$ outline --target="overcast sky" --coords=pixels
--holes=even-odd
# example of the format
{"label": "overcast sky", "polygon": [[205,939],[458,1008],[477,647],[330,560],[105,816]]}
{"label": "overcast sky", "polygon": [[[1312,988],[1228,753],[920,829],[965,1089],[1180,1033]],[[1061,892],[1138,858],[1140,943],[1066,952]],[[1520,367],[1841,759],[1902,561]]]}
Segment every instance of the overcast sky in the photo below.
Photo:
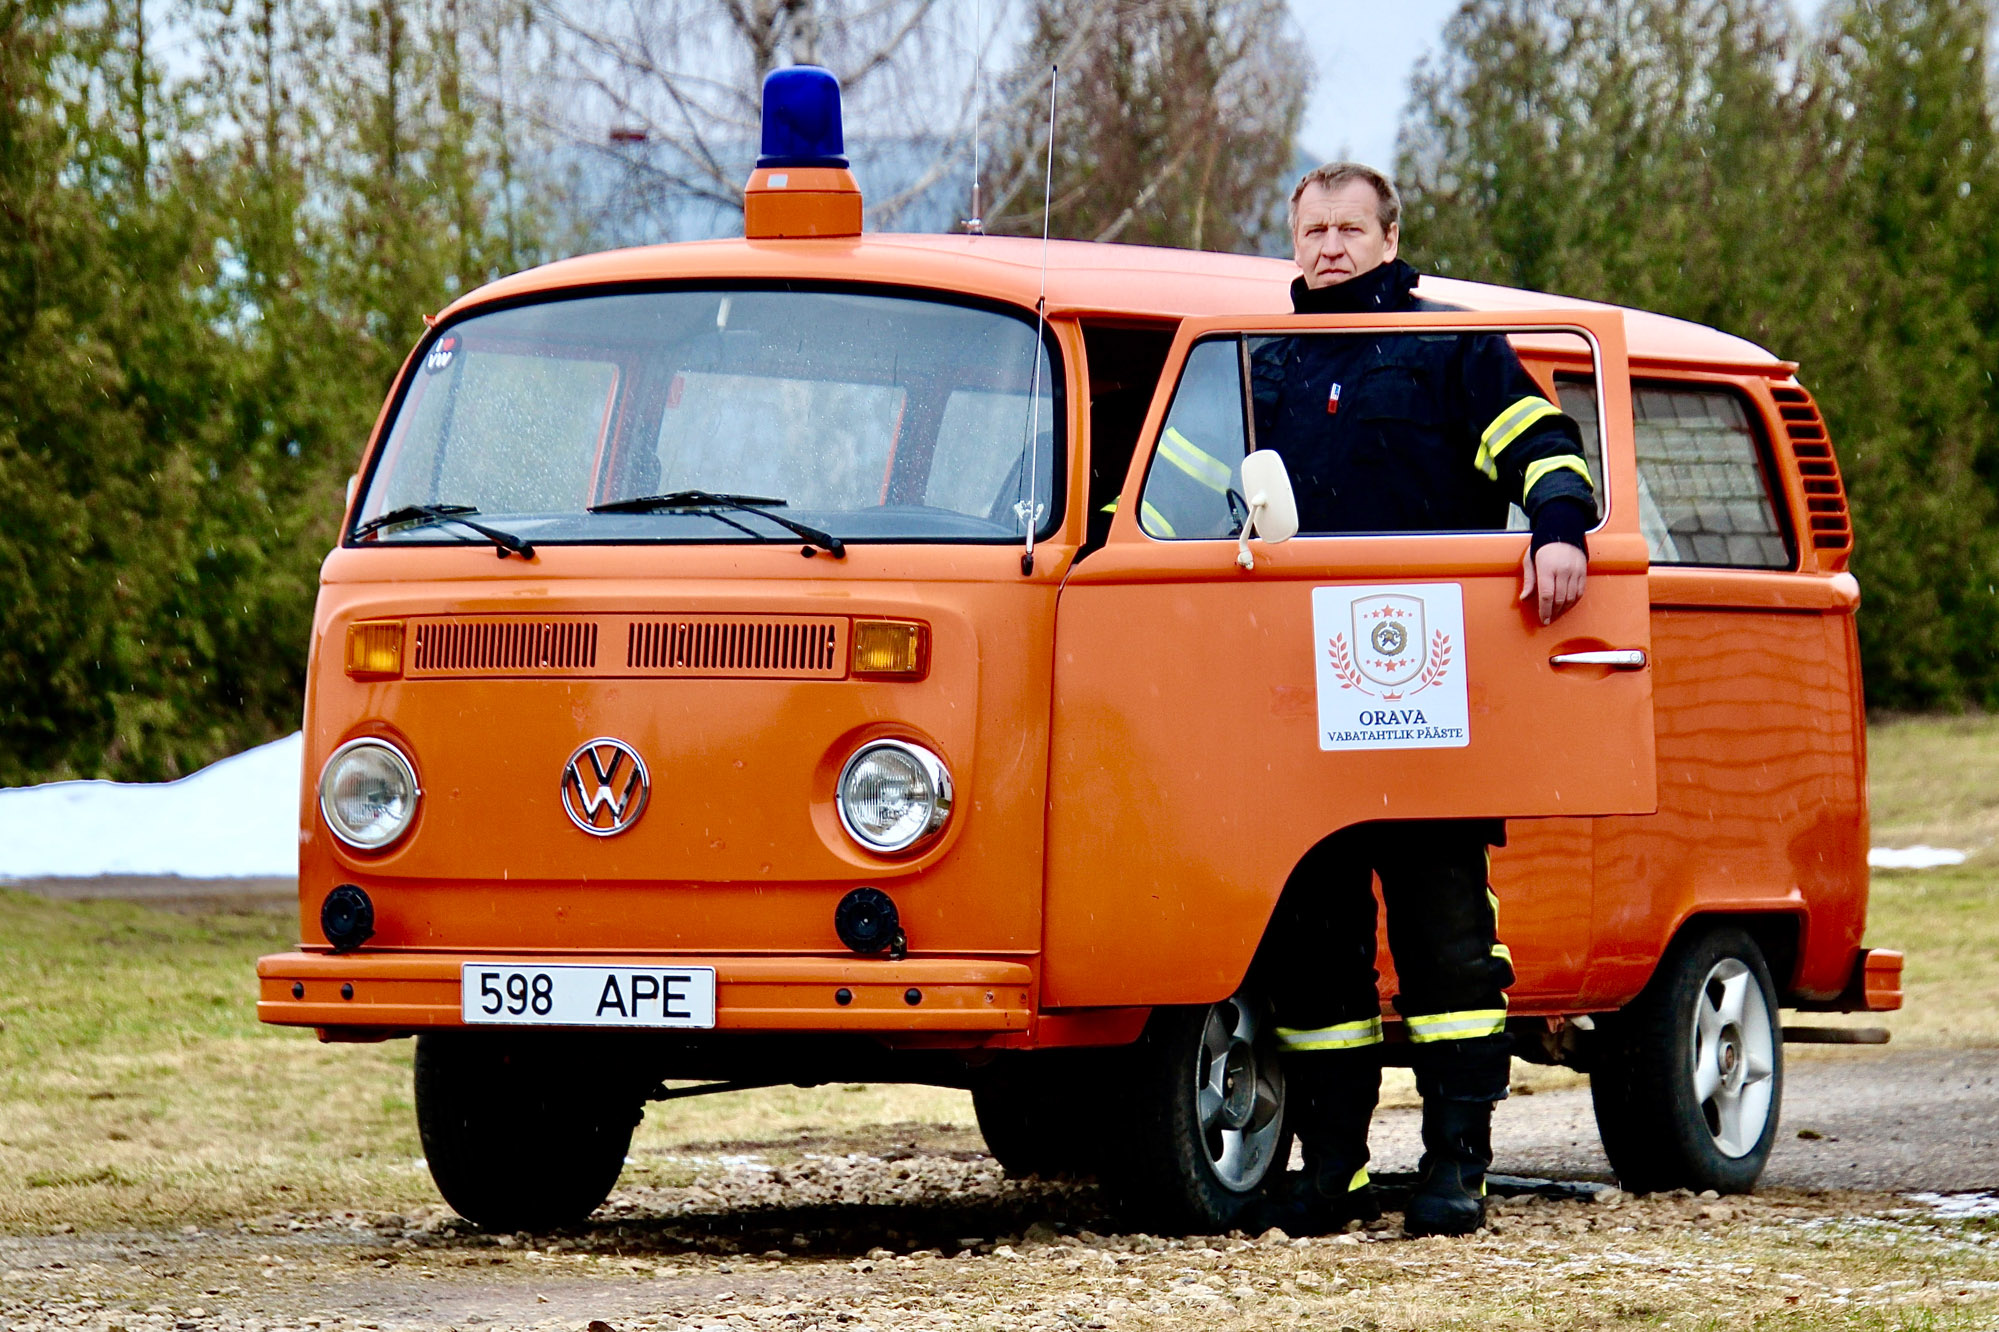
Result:
{"label": "overcast sky", "polygon": [[[1310,45],[1316,77],[1300,138],[1304,148],[1326,160],[1347,157],[1392,171],[1396,126],[1408,95],[1410,76],[1420,57],[1438,47],[1444,23],[1458,7],[1458,0],[1290,0],[1291,8]],[[1824,0],[1792,0],[1792,11],[1808,18],[1816,13]]]}

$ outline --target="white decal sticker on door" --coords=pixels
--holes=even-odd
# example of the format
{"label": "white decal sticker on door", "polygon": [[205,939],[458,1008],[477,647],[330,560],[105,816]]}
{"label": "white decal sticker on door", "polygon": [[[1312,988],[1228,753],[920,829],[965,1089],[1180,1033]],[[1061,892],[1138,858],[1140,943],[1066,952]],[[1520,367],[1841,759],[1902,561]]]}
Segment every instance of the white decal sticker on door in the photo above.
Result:
{"label": "white decal sticker on door", "polygon": [[1467,746],[1469,738],[1462,590],[1458,583],[1314,588],[1312,597],[1320,748],[1327,751]]}

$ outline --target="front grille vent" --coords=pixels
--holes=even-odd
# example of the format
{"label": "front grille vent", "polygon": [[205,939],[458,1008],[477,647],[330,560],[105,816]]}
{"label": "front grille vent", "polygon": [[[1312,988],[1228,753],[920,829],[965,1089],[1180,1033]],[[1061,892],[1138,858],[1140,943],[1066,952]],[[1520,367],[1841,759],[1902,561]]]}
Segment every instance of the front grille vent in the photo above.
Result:
{"label": "front grille vent", "polygon": [[552,621],[497,617],[493,619],[418,621],[414,636],[413,673],[483,674],[496,673],[589,671],[596,665],[598,626],[590,621]]}
{"label": "front grille vent", "polygon": [[1808,533],[1811,544],[1820,554],[1821,567],[1843,569],[1852,549],[1853,536],[1848,505],[1836,459],[1822,419],[1809,394],[1802,387],[1787,385],[1772,389],[1800,471],[1806,497]]}
{"label": "front grille vent", "polygon": [[648,674],[813,677],[833,678],[845,673],[840,647],[846,620],[832,617],[756,618],[690,616],[659,620],[634,620],[627,629],[627,665],[631,670]]}
{"label": "front grille vent", "polygon": [[611,613],[557,619],[508,615],[414,618],[407,672],[411,678],[463,678],[505,676],[555,677],[840,679],[846,675],[850,622],[846,617],[794,615],[621,614]]}

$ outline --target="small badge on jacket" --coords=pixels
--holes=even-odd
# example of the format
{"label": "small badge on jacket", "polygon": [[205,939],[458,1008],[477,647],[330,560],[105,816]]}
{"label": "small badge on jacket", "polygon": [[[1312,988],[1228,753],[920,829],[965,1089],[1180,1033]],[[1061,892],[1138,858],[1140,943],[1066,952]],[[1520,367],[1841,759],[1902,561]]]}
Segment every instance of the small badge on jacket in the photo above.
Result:
{"label": "small badge on jacket", "polygon": [[1336,382],[1331,385],[1326,411],[1330,415],[1337,413],[1342,391],[1342,385]]}

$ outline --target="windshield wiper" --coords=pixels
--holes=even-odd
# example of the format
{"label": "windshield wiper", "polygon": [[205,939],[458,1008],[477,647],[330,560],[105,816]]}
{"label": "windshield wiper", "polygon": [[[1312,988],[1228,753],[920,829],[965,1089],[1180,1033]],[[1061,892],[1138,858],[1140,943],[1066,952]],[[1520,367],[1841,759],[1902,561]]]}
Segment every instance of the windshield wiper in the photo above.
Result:
{"label": "windshield wiper", "polygon": [[838,558],[844,557],[845,545],[838,537],[768,510],[788,504],[784,499],[751,495],[716,493],[691,489],[655,495],[637,497],[590,506],[591,513],[640,513],[679,510],[693,511],[727,509],[755,514],[789,531]]}
{"label": "windshield wiper", "polygon": [[532,559],[535,551],[529,542],[513,534],[469,520],[469,515],[479,512],[475,506],[459,504],[418,504],[400,507],[357,525],[353,534],[357,540],[373,534],[386,527],[402,524],[428,524],[448,522],[467,528],[488,539],[498,548],[499,558],[505,558],[510,552],[524,559]]}

